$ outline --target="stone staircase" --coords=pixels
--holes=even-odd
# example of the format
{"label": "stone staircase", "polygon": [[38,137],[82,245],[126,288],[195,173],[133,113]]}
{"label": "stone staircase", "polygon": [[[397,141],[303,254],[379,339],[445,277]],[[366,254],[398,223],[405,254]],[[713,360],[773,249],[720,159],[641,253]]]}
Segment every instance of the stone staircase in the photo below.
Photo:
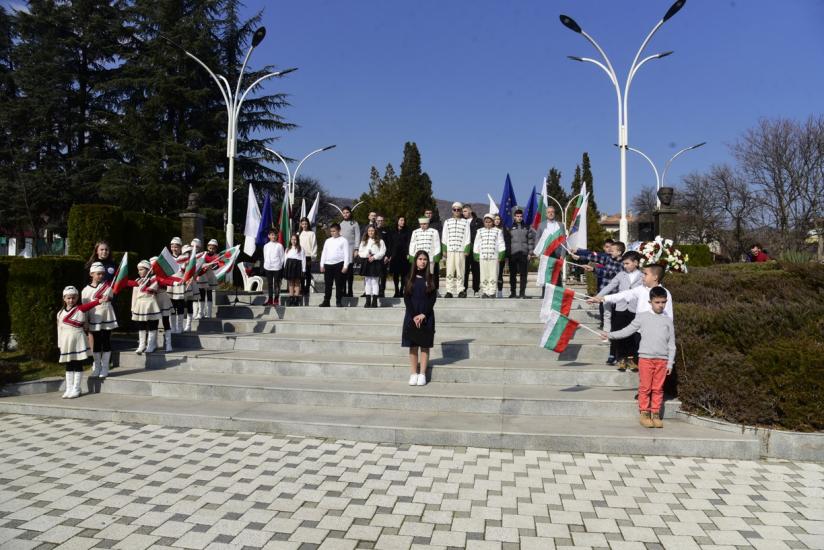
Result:
{"label": "stone staircase", "polygon": [[[644,429],[638,425],[635,393],[637,374],[619,372],[604,364],[607,348],[592,334],[580,328],[569,348],[561,355],[538,347],[541,331],[538,289],[530,288],[531,299],[440,299],[436,306],[436,344],[431,353],[430,383],[424,387],[408,387],[408,358],[399,341],[403,307],[401,299],[386,298],[380,308],[364,309],[362,299],[345,299],[343,308],[318,308],[319,296],[313,294],[308,307],[264,307],[262,297],[240,296],[243,303],[219,306],[216,319],[202,320],[193,333],[174,336],[175,352],[138,356],[127,350],[115,354],[119,366],[105,382],[90,381],[91,394],[75,400],[62,400],[54,393],[0,399],[0,411],[219,429],[268,432],[382,442],[609,453],[744,458],[758,458],[759,447],[757,439],[690,424],[678,419],[679,401],[666,401],[664,430]],[[577,301],[570,316],[584,324],[597,328],[597,310]]]}

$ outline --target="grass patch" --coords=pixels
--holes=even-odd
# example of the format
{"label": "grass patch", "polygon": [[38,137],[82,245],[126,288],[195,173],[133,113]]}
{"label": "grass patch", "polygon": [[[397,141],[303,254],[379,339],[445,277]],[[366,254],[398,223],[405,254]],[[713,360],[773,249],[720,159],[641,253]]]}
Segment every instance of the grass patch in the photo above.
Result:
{"label": "grass patch", "polygon": [[13,351],[11,352],[0,352],[0,386],[13,383],[32,381],[50,377],[62,377],[65,373],[65,369],[61,364],[38,360],[34,360],[22,351]]}

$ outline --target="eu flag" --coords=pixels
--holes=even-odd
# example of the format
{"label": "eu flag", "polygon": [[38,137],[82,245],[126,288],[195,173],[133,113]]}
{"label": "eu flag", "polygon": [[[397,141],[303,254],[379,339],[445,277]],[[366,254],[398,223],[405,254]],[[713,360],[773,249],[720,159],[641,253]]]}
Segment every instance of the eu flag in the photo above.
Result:
{"label": "eu flag", "polygon": [[262,211],[261,212],[261,220],[258,229],[255,242],[258,247],[264,246],[268,241],[268,233],[272,226],[272,211],[269,192],[267,190],[265,197]]}
{"label": "eu flag", "polygon": [[502,225],[507,228],[511,228],[513,223],[512,210],[517,204],[509,174],[507,174],[503,192],[499,207],[499,214],[502,220]]}
{"label": "eu flag", "polygon": [[525,214],[524,221],[525,225],[531,225],[535,217],[537,206],[536,193],[536,189],[534,185],[528,201]]}

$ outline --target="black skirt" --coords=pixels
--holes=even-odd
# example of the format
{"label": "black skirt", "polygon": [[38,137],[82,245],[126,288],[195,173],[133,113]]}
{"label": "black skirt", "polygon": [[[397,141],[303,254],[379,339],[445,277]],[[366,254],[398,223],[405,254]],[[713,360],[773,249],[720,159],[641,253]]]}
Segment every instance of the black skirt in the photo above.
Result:
{"label": "black skirt", "polygon": [[374,260],[371,262],[365,259],[361,259],[361,263],[360,274],[365,277],[380,277],[382,273],[383,260]]}
{"label": "black skirt", "polygon": [[303,275],[302,267],[302,263],[300,260],[293,258],[289,258],[286,262],[283,272],[283,278],[290,280],[300,279]]}

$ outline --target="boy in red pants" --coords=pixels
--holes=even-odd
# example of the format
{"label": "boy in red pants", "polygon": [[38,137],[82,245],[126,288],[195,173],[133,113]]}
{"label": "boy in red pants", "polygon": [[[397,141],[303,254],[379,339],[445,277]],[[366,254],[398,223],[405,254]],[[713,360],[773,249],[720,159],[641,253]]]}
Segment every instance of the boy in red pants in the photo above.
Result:
{"label": "boy in red pants", "polygon": [[663,428],[660,412],[663,402],[663,386],[667,375],[671,373],[675,356],[675,340],[673,319],[664,313],[668,302],[668,292],[662,287],[656,286],[649,289],[649,304],[651,311],[639,313],[629,325],[621,330],[603,334],[610,339],[618,339],[625,338],[637,332],[641,335],[639,350],[639,378],[638,401],[641,425],[648,428]]}

